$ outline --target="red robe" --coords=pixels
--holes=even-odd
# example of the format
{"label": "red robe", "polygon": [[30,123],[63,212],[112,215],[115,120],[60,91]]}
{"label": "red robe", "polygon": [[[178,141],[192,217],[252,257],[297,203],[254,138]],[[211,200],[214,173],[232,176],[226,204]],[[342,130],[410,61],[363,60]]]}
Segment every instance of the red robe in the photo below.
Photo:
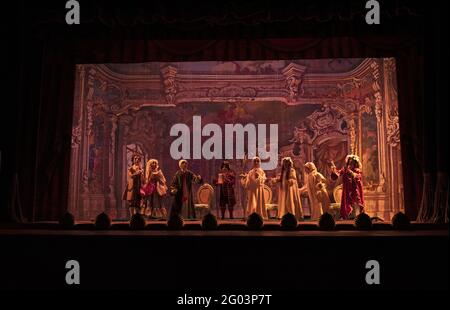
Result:
{"label": "red robe", "polygon": [[[341,207],[340,212],[342,219],[348,219],[348,218],[352,211],[352,205],[357,204],[361,207],[360,211],[363,212],[364,210],[364,201],[362,181],[362,176],[361,172],[359,168],[355,168],[354,170],[350,170],[350,169],[346,167],[337,171],[336,173],[332,172],[331,177],[334,181],[340,176],[342,176],[342,181],[343,187],[341,201]],[[351,171],[354,173],[354,177],[352,176]]]}

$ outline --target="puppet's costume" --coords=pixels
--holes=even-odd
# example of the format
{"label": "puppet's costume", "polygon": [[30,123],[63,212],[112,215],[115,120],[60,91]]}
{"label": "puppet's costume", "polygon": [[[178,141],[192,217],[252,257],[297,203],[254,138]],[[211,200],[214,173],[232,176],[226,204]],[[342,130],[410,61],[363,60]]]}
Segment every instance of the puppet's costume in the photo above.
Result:
{"label": "puppet's costume", "polygon": [[[171,182],[170,191],[174,198],[172,205],[171,212],[171,216],[177,215],[181,215],[185,219],[194,219],[196,218],[193,195],[192,186],[193,183],[201,183],[202,181],[201,177],[196,175],[190,170],[186,170],[184,171],[180,169],[175,174]],[[185,160],[180,160],[179,164],[181,167],[181,163]]]}
{"label": "puppet's costume", "polygon": [[[163,205],[163,198],[167,192],[166,179],[161,169],[160,168],[156,159],[151,159],[147,161],[146,170],[146,180],[144,188],[144,192],[146,200],[146,206],[149,210],[149,218],[166,218],[166,210]],[[157,164],[155,168],[151,168],[153,164]]]}
{"label": "puppet's costume", "polygon": [[229,212],[231,220],[233,217],[233,210],[236,203],[235,190],[234,192],[235,178],[235,172],[229,168],[229,163],[225,163],[222,165],[228,165],[228,170],[222,170],[219,174],[219,178],[215,182],[219,187],[219,194],[220,192],[219,201],[219,206],[221,211],[222,219],[225,217],[225,214],[227,207]]}
{"label": "puppet's costume", "polygon": [[358,156],[354,155],[348,155],[346,159],[346,166],[338,170],[334,169],[332,172],[331,177],[335,181],[338,177],[342,177],[342,183],[343,187],[341,199],[341,205],[340,214],[342,219],[348,219],[354,208],[359,207],[360,214],[364,212],[364,200],[362,179],[361,166]]}
{"label": "puppet's costume", "polygon": [[[298,220],[303,218],[303,214],[302,207],[298,185],[296,172],[293,166],[292,161],[290,157],[282,158],[282,171],[280,177],[276,179],[278,186],[278,217],[281,218],[286,214],[289,213],[293,214]],[[285,169],[285,161],[288,161],[290,164],[288,169]]]}
{"label": "puppet's costume", "polygon": [[245,176],[241,181],[242,185],[247,191],[247,208],[246,212],[248,216],[254,212],[260,215],[263,219],[267,219],[268,217],[266,208],[265,204],[264,191],[264,183],[266,179],[265,172],[260,168],[252,168]]}
{"label": "puppet's costume", "polygon": [[330,205],[330,201],[326,189],[325,178],[322,174],[318,172],[316,167],[313,162],[306,162],[305,167],[310,171],[305,173],[305,184],[300,190],[300,192],[307,192],[310,204],[311,214],[311,220],[319,220],[320,216],[324,213],[328,211]]}

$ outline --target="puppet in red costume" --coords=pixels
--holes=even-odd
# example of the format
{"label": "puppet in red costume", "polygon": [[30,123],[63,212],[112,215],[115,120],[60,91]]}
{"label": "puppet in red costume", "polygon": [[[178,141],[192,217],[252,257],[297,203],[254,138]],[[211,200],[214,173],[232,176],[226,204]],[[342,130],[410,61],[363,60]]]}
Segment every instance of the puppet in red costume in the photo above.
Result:
{"label": "puppet in red costume", "polygon": [[361,214],[364,212],[364,201],[362,181],[361,164],[358,155],[348,155],[346,158],[346,166],[338,170],[332,161],[331,168],[331,179],[336,180],[339,176],[343,178],[342,179],[343,188],[342,192],[340,213],[342,219],[348,219],[353,210],[358,207]]}

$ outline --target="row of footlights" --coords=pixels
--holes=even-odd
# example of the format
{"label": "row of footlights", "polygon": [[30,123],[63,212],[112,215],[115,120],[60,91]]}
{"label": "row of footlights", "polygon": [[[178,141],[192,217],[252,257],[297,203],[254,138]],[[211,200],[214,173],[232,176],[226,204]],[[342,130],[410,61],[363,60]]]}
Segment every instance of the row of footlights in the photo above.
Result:
{"label": "row of footlights", "polygon": [[[393,216],[391,224],[393,229],[402,230],[407,230],[411,228],[411,223],[408,217],[404,213],[400,212]],[[359,230],[372,230],[374,219],[370,218],[366,213],[361,213],[354,219],[354,227]],[[282,230],[294,230],[301,229],[296,218],[293,214],[287,213],[282,218],[279,227]],[[246,223],[245,229],[250,230],[262,230],[264,226],[264,222],[261,216],[257,213],[253,213],[248,216]],[[320,218],[318,222],[318,229],[328,231],[336,230],[336,223],[332,215],[325,213]],[[220,225],[213,214],[209,213],[204,216],[201,223],[202,230],[213,230],[220,229]],[[111,228],[112,222],[108,214],[103,212],[96,217],[94,227],[100,230],[106,230]],[[129,228],[133,230],[139,230],[146,229],[147,225],[145,218],[140,214],[134,214],[129,223]],[[166,223],[166,228],[172,230],[179,230],[184,228],[184,221],[181,216],[176,215],[169,218]],[[74,216],[70,213],[65,213],[60,220],[60,226],[65,229],[71,229],[75,227],[75,221]]]}

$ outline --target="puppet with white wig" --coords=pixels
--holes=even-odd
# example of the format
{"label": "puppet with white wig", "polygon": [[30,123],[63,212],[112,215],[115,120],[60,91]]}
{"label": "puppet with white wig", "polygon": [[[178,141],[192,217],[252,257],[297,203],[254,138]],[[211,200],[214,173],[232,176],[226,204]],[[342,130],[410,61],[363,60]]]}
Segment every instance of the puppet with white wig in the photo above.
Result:
{"label": "puppet with white wig", "polygon": [[144,188],[149,190],[145,190],[146,208],[149,212],[148,217],[151,218],[166,218],[166,210],[163,205],[163,198],[167,192],[166,179],[161,169],[160,169],[158,161],[155,159],[149,159],[146,165],[145,184]]}
{"label": "puppet with white wig", "polygon": [[307,192],[309,200],[310,206],[311,220],[319,220],[321,215],[327,212],[330,206],[330,200],[326,188],[326,180],[324,176],[319,172],[313,162],[308,162],[304,165],[305,177],[305,185],[300,189],[300,193]]}
{"label": "puppet with white wig", "polygon": [[266,211],[264,192],[264,185],[266,178],[265,172],[260,168],[261,161],[259,157],[254,157],[252,161],[253,163],[253,168],[246,174],[241,175],[241,183],[247,192],[247,205],[246,214],[249,215],[253,213],[257,213],[264,219],[268,219],[267,210]]}
{"label": "puppet with white wig", "polygon": [[142,200],[141,191],[141,187],[144,180],[144,171],[141,167],[141,156],[137,154],[134,154],[131,159],[131,165],[127,171],[127,182],[126,187],[123,193],[123,200],[127,201],[129,206],[130,218],[136,213],[140,213],[141,209],[141,198]]}
{"label": "puppet with white wig", "polygon": [[282,168],[281,175],[273,179],[278,185],[278,218],[282,218],[285,214],[290,213],[294,215],[298,220],[303,219],[303,213],[300,196],[297,179],[297,175],[295,170],[293,167],[293,160],[289,157],[284,157],[281,161]]}
{"label": "puppet with white wig", "polygon": [[348,219],[354,210],[359,209],[360,214],[364,212],[364,200],[362,180],[362,168],[359,156],[350,154],[345,158],[346,166],[338,170],[332,161],[331,168],[332,169],[331,178],[335,181],[338,177],[342,177],[343,190],[342,190],[340,214],[342,219]]}

